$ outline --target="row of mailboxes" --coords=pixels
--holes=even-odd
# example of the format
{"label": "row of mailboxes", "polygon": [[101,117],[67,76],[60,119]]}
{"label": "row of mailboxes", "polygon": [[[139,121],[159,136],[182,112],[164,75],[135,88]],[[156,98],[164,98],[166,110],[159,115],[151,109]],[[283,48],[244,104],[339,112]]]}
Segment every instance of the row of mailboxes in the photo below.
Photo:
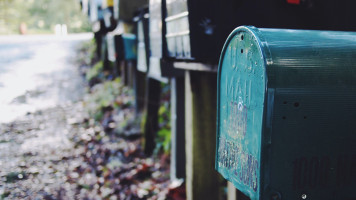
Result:
{"label": "row of mailboxes", "polygon": [[106,37],[107,46],[108,52],[108,58],[111,62],[122,61],[126,60],[127,61],[132,61],[136,60],[137,56],[136,40],[136,36],[133,34],[129,34],[121,33],[119,34],[114,32],[112,33],[108,33]]}
{"label": "row of mailboxes", "polygon": [[272,199],[285,200],[356,200],[356,40],[356,32],[322,31],[279,29],[261,29],[243,26],[234,30],[227,39],[220,58],[218,76],[217,139],[216,160],[215,167],[223,176],[253,200],[268,200]]}
{"label": "row of mailboxes", "polygon": [[148,0],[137,0],[133,1],[129,0],[81,0],[81,4],[83,12],[88,14],[90,20],[93,26],[93,31],[98,32],[100,31],[104,33],[109,32],[114,30],[119,20],[126,22],[131,23],[133,19],[135,11],[139,8],[143,6],[148,4]]}
{"label": "row of mailboxes", "polygon": [[[166,70],[169,75],[173,71],[169,62],[164,62],[164,66],[161,65],[161,61],[195,61],[207,63],[217,63],[219,55],[226,37],[237,26],[246,24],[260,27],[281,28],[307,29],[328,30],[356,30],[356,26],[353,26],[353,20],[356,16],[356,12],[353,12],[356,2],[348,0],[247,0],[204,0],[149,0],[150,20],[149,35],[151,42],[149,45],[151,49],[149,53],[151,58],[149,62],[153,67],[154,74],[161,74],[162,70]],[[110,30],[113,30],[116,20],[120,19],[124,21],[132,21],[134,11],[138,8],[148,4],[148,0],[141,0],[133,2],[128,0],[124,0],[120,1],[116,0],[88,0],[89,4],[90,16],[93,22],[99,20],[103,20],[105,27]],[[103,23],[99,23],[95,30],[100,30]]]}
{"label": "row of mailboxes", "polygon": [[[162,57],[164,61],[197,61],[211,63],[216,63],[226,37],[236,26],[244,24],[251,24],[261,27],[332,30],[356,30],[356,26],[354,26],[352,21],[356,16],[352,9],[356,6],[356,2],[345,0],[338,1],[334,0],[253,0],[249,1],[241,0],[226,0],[222,1],[214,0],[205,1],[179,0],[150,0],[149,5],[150,19],[149,36],[151,43],[146,42],[146,45],[150,47],[149,56],[150,54],[149,64],[153,66],[152,71],[153,76],[161,76],[162,70],[166,70],[168,74],[172,72],[171,66],[166,62],[161,66]],[[148,1],[142,0],[136,5],[132,4],[127,1],[120,1],[117,5],[127,9],[119,14],[131,13],[140,6],[144,5]],[[133,16],[129,14],[128,17],[121,17],[127,21]],[[118,9],[115,5],[113,10]]]}

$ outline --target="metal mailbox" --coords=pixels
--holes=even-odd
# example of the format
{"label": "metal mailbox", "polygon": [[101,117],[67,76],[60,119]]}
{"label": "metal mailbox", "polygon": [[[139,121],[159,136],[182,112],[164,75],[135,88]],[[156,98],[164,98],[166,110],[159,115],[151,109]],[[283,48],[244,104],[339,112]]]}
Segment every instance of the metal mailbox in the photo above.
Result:
{"label": "metal mailbox", "polygon": [[106,4],[105,6],[107,7],[103,7],[103,18],[105,26],[108,31],[113,31],[116,27],[117,26],[117,22],[114,17],[114,10],[112,6],[109,7],[107,6],[112,4]]}
{"label": "metal mailbox", "polygon": [[160,62],[163,55],[164,47],[162,36],[162,34],[164,34],[165,27],[165,23],[162,23],[162,4],[165,3],[165,0],[150,0],[149,3],[149,16],[150,14],[149,23],[149,42],[150,48],[149,67],[148,76],[155,79],[165,82],[168,80],[162,76],[161,67],[161,62]]}
{"label": "metal mailbox", "polygon": [[90,22],[91,21],[93,23],[97,21],[103,20],[103,11],[101,7],[102,5],[102,0],[90,0],[89,3]]}
{"label": "metal mailbox", "polygon": [[126,34],[115,32],[109,32],[106,36],[106,42],[108,54],[108,60],[112,62],[121,61],[127,60],[128,61],[136,60],[137,56],[136,43],[136,36],[133,34]]}
{"label": "metal mailbox", "polygon": [[137,56],[136,40],[136,36],[134,34],[122,33],[124,34],[117,35],[116,34],[114,38],[115,42],[115,45],[117,57],[118,60],[136,60]]}
{"label": "metal mailbox", "polygon": [[165,20],[167,24],[167,31],[165,38],[167,42],[168,52],[168,56],[175,60],[189,60],[203,62],[217,63],[219,59],[218,56],[228,35],[235,27],[243,25],[252,25],[261,27],[278,28],[306,29],[323,30],[352,30],[356,31],[356,27],[354,21],[356,14],[353,9],[356,5],[356,1],[346,0],[250,0],[246,1],[240,0],[167,0],[167,4],[166,8],[167,14]]}
{"label": "metal mailbox", "polygon": [[152,78],[156,79],[162,82],[166,82],[169,80],[165,77],[179,76],[183,76],[183,72],[174,68],[172,62],[166,60],[167,56],[167,45],[164,36],[166,32],[166,24],[164,20],[164,16],[166,15],[165,9],[166,5],[166,0],[149,0],[149,40],[150,52],[149,65],[148,76]]}
{"label": "metal mailbox", "polygon": [[356,40],[356,32],[289,30],[285,29],[262,29],[242,26],[234,30],[227,39],[221,54],[218,73],[217,140],[215,167],[226,179],[230,181],[241,191],[253,200],[356,200]]}
{"label": "metal mailbox", "polygon": [[149,19],[148,8],[146,8],[139,11],[137,16],[135,18],[137,30],[137,70],[141,71],[142,72],[147,73],[148,69],[149,57],[149,31],[148,33],[149,27]]}
{"label": "metal mailbox", "polygon": [[127,22],[132,23],[134,16],[135,13],[138,9],[148,5],[148,0],[119,0],[119,19],[125,22]]}
{"label": "metal mailbox", "polygon": [[108,34],[107,32],[106,38],[107,46],[108,56],[108,60],[112,62],[115,62],[116,60],[117,53],[116,52],[115,41],[115,37],[119,36],[118,35],[117,33],[113,32],[109,32]]}

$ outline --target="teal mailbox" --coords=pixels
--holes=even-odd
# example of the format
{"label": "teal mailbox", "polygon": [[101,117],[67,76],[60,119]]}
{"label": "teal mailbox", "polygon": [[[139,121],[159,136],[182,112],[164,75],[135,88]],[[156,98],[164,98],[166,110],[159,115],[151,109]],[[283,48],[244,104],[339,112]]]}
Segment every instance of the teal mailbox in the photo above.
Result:
{"label": "teal mailbox", "polygon": [[115,41],[116,49],[118,60],[136,60],[137,56],[136,37],[134,34],[122,33],[124,34],[116,35],[115,37]]}
{"label": "teal mailbox", "polygon": [[227,39],[220,58],[218,77],[217,134],[216,161],[215,166],[218,172],[235,185],[235,187],[253,200],[356,200],[356,33],[351,32],[266,29],[242,26],[234,30]]}

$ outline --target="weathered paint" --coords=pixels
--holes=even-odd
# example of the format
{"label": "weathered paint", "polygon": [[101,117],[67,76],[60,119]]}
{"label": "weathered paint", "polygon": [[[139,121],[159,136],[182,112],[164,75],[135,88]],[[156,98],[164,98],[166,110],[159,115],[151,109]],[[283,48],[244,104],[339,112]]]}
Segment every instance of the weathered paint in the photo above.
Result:
{"label": "weathered paint", "polygon": [[356,124],[354,120],[356,116],[356,33],[350,32],[294,30],[280,29],[259,29],[252,27],[238,27],[228,38],[221,55],[218,74],[218,91],[216,169],[238,189],[254,200],[265,199],[307,199],[356,200]]}
{"label": "weathered paint", "polygon": [[264,95],[266,83],[263,55],[256,37],[251,33],[244,31],[239,31],[230,36],[230,40],[228,41],[224,50],[220,65],[218,88],[219,92],[218,107],[219,116],[218,121],[218,142],[216,167],[220,173],[240,190],[245,192],[253,199],[259,199],[260,181],[260,166],[261,148],[255,148],[261,146],[261,138],[264,103]]}

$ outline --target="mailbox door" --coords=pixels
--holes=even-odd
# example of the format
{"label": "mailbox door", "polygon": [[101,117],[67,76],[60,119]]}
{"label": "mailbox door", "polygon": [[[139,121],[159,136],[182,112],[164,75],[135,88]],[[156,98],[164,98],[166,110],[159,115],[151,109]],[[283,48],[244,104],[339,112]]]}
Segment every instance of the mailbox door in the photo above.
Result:
{"label": "mailbox door", "polygon": [[164,45],[162,40],[162,36],[164,33],[164,27],[165,25],[162,20],[162,6],[165,2],[165,0],[150,0],[149,3],[149,10],[150,14],[149,23],[149,36],[150,40],[149,42],[150,48],[149,69],[148,76],[152,78],[154,78],[160,81],[165,82],[168,80],[162,77],[161,64],[161,59],[164,53],[164,48],[163,50]]}
{"label": "mailbox door", "polygon": [[226,42],[220,58],[218,80],[218,99],[217,140],[216,169],[228,180],[234,184],[236,188],[243,192],[253,200],[260,199],[261,183],[260,171],[261,165],[261,146],[266,85],[266,77],[264,57],[260,48],[259,41],[246,29],[241,29],[232,33]]}
{"label": "mailbox door", "polygon": [[107,34],[107,42],[108,56],[108,60],[112,62],[115,62],[116,60],[116,55],[115,46],[114,37],[115,37],[113,33],[109,33],[111,34]]}
{"label": "mailbox door", "polygon": [[149,73],[148,73],[150,77],[154,77],[158,80],[161,76],[161,72],[160,59],[162,56],[162,25],[163,27],[162,20],[162,0],[150,0],[149,5],[150,17],[149,26],[150,48]]}
{"label": "mailbox door", "polygon": [[165,19],[167,28],[167,33],[165,37],[167,41],[168,56],[178,58],[187,59],[191,59],[190,38],[189,20],[188,18],[189,14],[188,9],[188,5],[186,0],[167,0],[167,18]]}
{"label": "mailbox door", "polygon": [[147,72],[147,58],[144,34],[143,19],[140,19],[137,23],[137,39],[138,37],[137,44],[137,69],[142,72]]}
{"label": "mailbox door", "polygon": [[136,60],[137,56],[136,40],[136,36],[133,34],[122,34],[123,44],[124,44],[125,60]]}
{"label": "mailbox door", "polygon": [[114,12],[113,16],[114,14],[114,19],[118,21],[119,19],[119,0],[114,0],[113,3],[113,14]]}

